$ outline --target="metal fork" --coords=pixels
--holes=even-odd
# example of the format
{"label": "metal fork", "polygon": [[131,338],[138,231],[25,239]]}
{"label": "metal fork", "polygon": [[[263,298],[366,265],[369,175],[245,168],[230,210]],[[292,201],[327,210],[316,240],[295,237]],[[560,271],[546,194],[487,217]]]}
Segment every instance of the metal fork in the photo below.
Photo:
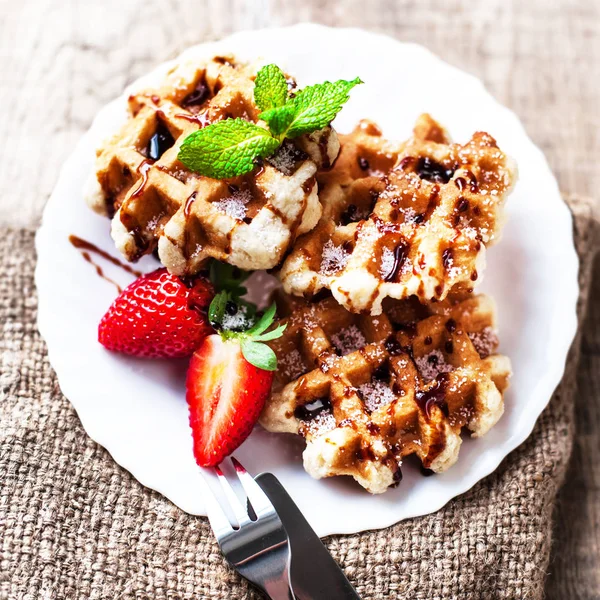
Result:
{"label": "metal fork", "polygon": [[206,484],[205,503],[210,524],[225,558],[237,572],[268,595],[271,600],[295,600],[289,578],[290,560],[291,556],[287,533],[273,505],[252,477],[236,459],[232,457],[231,462],[255,514],[251,516],[240,501],[230,483],[219,466],[213,468],[222,488],[228,504],[238,524],[237,528],[233,527],[210,487],[208,479],[209,469],[202,469]]}

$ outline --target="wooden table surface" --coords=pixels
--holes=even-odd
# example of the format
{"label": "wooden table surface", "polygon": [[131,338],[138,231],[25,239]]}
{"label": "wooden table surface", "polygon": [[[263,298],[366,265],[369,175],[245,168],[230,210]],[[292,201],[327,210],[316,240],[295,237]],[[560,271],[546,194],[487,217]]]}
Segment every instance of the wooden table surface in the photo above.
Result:
{"label": "wooden table surface", "polygon": [[[600,2],[596,0],[546,0],[470,2],[466,0],[341,0],[330,2],[323,0],[102,0],[0,0],[0,225],[35,226],[63,162],[100,107],[120,93],[125,85],[158,63],[172,57],[191,44],[217,38],[240,29],[282,25],[309,20],[335,26],[357,26],[423,44],[449,62],[481,78],[493,95],[519,115],[531,137],[544,150],[563,190],[600,198],[600,169],[597,162],[600,151]],[[577,432],[571,468],[558,505],[555,545],[546,592],[549,599],[600,598],[600,469],[597,465],[600,451],[600,265],[596,265],[594,297],[585,327],[583,354],[579,377]]]}

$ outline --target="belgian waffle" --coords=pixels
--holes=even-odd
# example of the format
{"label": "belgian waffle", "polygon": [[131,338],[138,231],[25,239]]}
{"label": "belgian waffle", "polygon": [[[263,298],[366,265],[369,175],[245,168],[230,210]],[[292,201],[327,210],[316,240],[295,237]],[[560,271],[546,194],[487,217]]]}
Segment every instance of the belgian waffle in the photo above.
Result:
{"label": "belgian waffle", "polygon": [[173,274],[190,275],[202,268],[209,256],[245,269],[268,269],[276,265],[297,236],[313,228],[322,214],[314,175],[319,167],[330,165],[337,156],[339,145],[335,132],[330,128],[284,143],[278,152],[248,175],[220,181],[201,176],[187,169],[177,158],[180,145],[189,134],[208,124],[224,119],[237,117],[256,122],[259,112],[253,101],[254,68],[234,62],[233,58],[217,57],[203,64],[179,62],[167,75],[161,87],[129,96],[128,106],[130,117],[119,132],[97,150],[96,175],[88,192],[88,203],[98,212],[112,216],[112,235],[118,248],[128,260],[134,260],[158,247],[159,258]]}
{"label": "belgian waffle", "polygon": [[424,306],[413,297],[405,300],[385,300],[383,313],[377,317],[347,312],[332,296],[314,303],[281,294],[277,301],[283,324],[288,324],[282,338],[270,343],[279,360],[272,395],[261,416],[261,422],[268,431],[299,433],[307,442],[303,457],[306,472],[317,478],[349,474],[371,493],[381,493],[399,481],[401,460],[407,455],[416,454],[426,468],[438,473],[446,470],[457,461],[463,426],[476,437],[483,436],[503,414],[503,396],[510,374],[509,358],[495,353],[498,342],[495,331],[495,307],[490,297],[469,294]]}
{"label": "belgian waffle", "polygon": [[417,121],[412,138],[397,147],[384,139],[376,126],[362,123],[351,135],[341,136],[342,150],[334,169],[318,177],[323,214],[316,228],[298,239],[293,250],[284,262],[279,275],[287,293],[309,297],[324,288],[330,289],[335,298],[350,311],[378,314],[382,311],[382,300],[387,297],[399,299],[415,295],[423,302],[444,299],[451,291],[459,293],[471,290],[484,271],[486,247],[497,241],[503,221],[503,203],[513,186],[517,176],[515,163],[498,148],[493,138],[486,133],[477,132],[466,145],[451,144],[447,132],[428,115],[422,115]]}

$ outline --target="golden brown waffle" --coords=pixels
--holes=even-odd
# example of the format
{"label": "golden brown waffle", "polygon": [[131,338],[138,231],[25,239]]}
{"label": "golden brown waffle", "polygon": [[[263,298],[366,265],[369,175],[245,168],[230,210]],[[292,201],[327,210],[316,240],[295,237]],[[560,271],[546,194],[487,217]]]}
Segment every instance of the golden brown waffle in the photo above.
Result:
{"label": "golden brown waffle", "polygon": [[130,117],[121,130],[97,151],[96,185],[88,196],[90,205],[99,212],[113,216],[112,235],[118,248],[128,260],[134,260],[158,247],[159,258],[172,273],[189,276],[201,268],[210,256],[245,269],[268,269],[276,265],[297,236],[314,228],[321,214],[315,175],[318,167],[330,165],[337,156],[339,145],[335,132],[330,128],[284,143],[278,152],[248,175],[220,181],[201,176],[188,170],[177,158],[180,145],[189,134],[208,124],[227,118],[242,118],[256,122],[259,112],[253,101],[254,69],[234,62],[232,58],[217,57],[204,64],[180,63],[170,70],[162,87],[129,96]]}
{"label": "golden brown waffle", "polygon": [[425,467],[439,473],[456,463],[461,442],[460,432],[465,426],[477,437],[484,435],[503,414],[503,396],[510,374],[510,359],[495,353],[497,342],[493,301],[486,296],[469,294],[424,306],[414,298],[384,301],[384,312],[380,316],[358,315],[347,311],[331,297],[313,303],[283,295],[277,299],[282,324],[288,324],[283,337],[270,343],[279,359],[272,395],[261,416],[261,424],[270,431],[296,433],[305,437],[307,445],[303,455],[305,470],[315,478],[349,474],[371,493],[382,493],[401,478],[400,463],[406,455],[416,454]]}
{"label": "golden brown waffle", "polygon": [[377,314],[381,312],[383,298],[390,297],[400,299],[415,295],[423,302],[444,299],[450,291],[459,292],[469,291],[480,280],[485,264],[485,248],[498,239],[503,220],[503,204],[517,177],[515,162],[505,155],[488,134],[477,132],[466,145],[451,144],[446,131],[427,114],[417,120],[412,139],[395,147],[372,125],[362,124],[351,135],[341,136],[342,148],[339,159],[331,171],[318,176],[323,215],[315,230],[300,237],[282,266],[279,276],[287,293],[309,297],[324,288],[330,289],[335,298],[350,311]]}

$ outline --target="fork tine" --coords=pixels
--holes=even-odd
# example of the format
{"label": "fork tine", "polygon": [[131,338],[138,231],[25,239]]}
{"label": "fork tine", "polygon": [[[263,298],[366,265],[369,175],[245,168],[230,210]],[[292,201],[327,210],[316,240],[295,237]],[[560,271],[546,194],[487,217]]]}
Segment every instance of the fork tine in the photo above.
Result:
{"label": "fork tine", "polygon": [[228,518],[222,509],[208,482],[207,476],[203,469],[201,469],[202,475],[205,483],[203,500],[204,500],[208,518],[212,529],[220,544],[221,535],[233,532],[233,529]]}
{"label": "fork tine", "polygon": [[239,499],[228,480],[219,466],[215,466],[214,469],[223,490],[231,508],[240,527],[245,524],[251,522],[246,510]]}
{"label": "fork tine", "polygon": [[231,461],[235,469],[237,475],[246,493],[255,512],[258,517],[262,514],[275,512],[274,506],[260,487],[254,480],[252,477],[235,457],[231,457]]}

